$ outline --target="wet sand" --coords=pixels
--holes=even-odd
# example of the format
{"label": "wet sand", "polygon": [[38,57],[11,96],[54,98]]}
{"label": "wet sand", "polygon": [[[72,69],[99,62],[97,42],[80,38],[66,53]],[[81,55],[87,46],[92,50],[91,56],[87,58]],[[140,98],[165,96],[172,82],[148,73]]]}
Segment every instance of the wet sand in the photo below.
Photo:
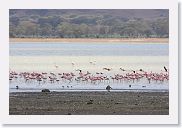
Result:
{"label": "wet sand", "polygon": [[169,92],[53,92],[49,93],[35,92],[13,92],[15,93],[10,93],[10,97],[9,112],[10,115],[169,115]]}
{"label": "wet sand", "polygon": [[150,43],[168,43],[169,41],[169,39],[167,38],[98,38],[100,39],[96,38],[10,38],[9,40],[11,43],[16,42],[45,42],[43,43],[48,42],[80,42],[78,43],[83,42],[83,43],[88,42],[105,42],[103,43],[111,42],[126,43],[130,42],[137,43],[147,43],[145,42]]}

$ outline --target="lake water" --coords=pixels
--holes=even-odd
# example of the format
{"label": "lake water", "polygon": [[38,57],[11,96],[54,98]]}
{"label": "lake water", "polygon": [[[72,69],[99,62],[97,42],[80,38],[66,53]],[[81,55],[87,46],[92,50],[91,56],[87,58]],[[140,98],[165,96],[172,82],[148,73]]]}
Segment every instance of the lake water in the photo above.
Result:
{"label": "lake water", "polygon": [[[57,73],[62,72],[72,72],[77,74],[77,69],[80,69],[84,72],[88,71],[93,74],[97,72],[103,72],[105,76],[110,76],[118,73],[120,74],[122,73],[120,69],[121,67],[128,71],[142,69],[148,72],[162,72],[164,71],[163,67],[166,66],[168,69],[169,63],[169,57],[168,59],[169,52],[169,48],[168,44],[154,43],[90,43],[53,43],[55,42],[47,43],[28,43],[10,43],[9,47],[10,59],[10,70],[18,72],[53,72]],[[93,85],[89,83],[78,83],[74,82],[70,83],[50,84],[26,83],[20,80],[10,83],[10,91],[40,91],[41,89],[46,88],[57,91],[86,90],[105,90],[105,87],[108,83],[100,83],[97,85]],[[120,83],[109,83],[113,88],[113,90],[117,91],[132,90],[148,91],[157,90],[168,90],[168,81],[161,83],[152,83],[150,84],[146,81],[141,81],[139,82],[131,83],[126,82]],[[61,88],[62,85],[68,86],[72,86],[72,88],[66,89]],[[103,70],[103,68],[109,68],[113,69],[110,72]],[[16,90],[15,86],[19,85],[20,89]],[[132,84],[132,88],[127,87],[130,84]],[[146,87],[142,88],[143,85],[146,85]]]}
{"label": "lake water", "polygon": [[168,44],[162,44],[158,43],[154,44],[150,43],[149,44],[145,43],[100,43],[95,43],[91,42],[93,43],[16,43],[10,44],[10,56],[168,56],[169,52],[169,48]]}

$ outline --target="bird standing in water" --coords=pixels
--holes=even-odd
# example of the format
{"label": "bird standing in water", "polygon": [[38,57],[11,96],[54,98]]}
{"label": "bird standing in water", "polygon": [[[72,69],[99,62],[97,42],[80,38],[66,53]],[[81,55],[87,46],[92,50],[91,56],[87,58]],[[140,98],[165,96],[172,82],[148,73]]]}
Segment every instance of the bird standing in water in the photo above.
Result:
{"label": "bird standing in water", "polygon": [[106,89],[109,93],[112,88],[111,87],[111,86],[108,85],[106,88]]}
{"label": "bird standing in water", "polygon": [[19,89],[19,86],[16,86],[16,89]]}
{"label": "bird standing in water", "polygon": [[164,70],[167,72],[168,71],[166,67],[164,65]]}

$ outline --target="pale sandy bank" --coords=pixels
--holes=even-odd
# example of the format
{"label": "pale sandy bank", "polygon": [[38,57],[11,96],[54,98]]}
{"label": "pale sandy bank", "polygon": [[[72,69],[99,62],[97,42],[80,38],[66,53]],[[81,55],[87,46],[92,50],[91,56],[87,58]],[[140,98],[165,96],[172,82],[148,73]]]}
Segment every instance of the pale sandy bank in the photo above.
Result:
{"label": "pale sandy bank", "polygon": [[127,43],[129,42],[138,43],[143,43],[141,42],[146,43],[146,42],[151,43],[168,43],[169,41],[169,39],[167,38],[99,38],[101,39],[93,38],[11,38],[9,39],[10,43],[15,42],[45,42],[43,43],[48,42],[84,42],[82,43],[87,42],[101,42],[105,43],[110,42]]}

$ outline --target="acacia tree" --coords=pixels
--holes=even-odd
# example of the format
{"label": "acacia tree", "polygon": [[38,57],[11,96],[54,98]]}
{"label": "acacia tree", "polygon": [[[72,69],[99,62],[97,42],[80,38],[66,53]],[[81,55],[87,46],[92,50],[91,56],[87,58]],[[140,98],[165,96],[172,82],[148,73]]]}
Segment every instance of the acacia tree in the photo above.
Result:
{"label": "acacia tree", "polygon": [[39,26],[37,24],[33,23],[30,21],[22,21],[21,23],[20,21],[19,27],[18,25],[17,31],[19,31],[19,33],[23,33],[21,34],[27,36],[31,37],[35,37],[38,33],[38,28]]}

